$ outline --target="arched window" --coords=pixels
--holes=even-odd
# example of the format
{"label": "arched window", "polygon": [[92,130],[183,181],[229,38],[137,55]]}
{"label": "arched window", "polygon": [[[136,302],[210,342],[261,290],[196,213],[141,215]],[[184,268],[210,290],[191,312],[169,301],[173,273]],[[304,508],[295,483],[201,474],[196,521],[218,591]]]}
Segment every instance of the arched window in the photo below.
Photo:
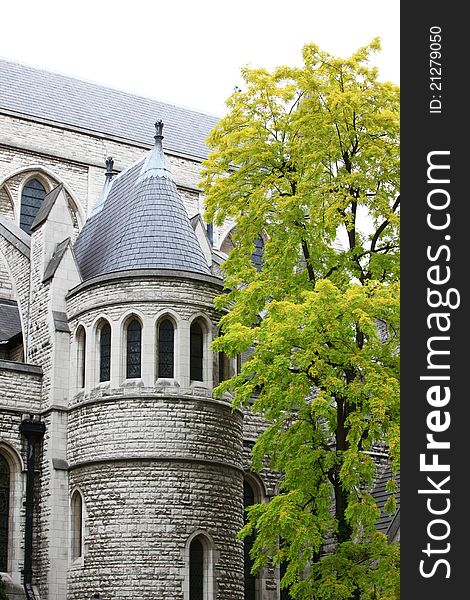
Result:
{"label": "arched window", "polygon": [[166,318],[159,323],[158,330],[158,378],[174,378],[174,326],[171,320]]}
{"label": "arched window", "polygon": [[141,349],[142,327],[140,323],[137,319],[132,319],[127,326],[127,343],[126,366],[126,379],[141,378]]}
{"label": "arched window", "polygon": [[204,546],[199,538],[195,538],[191,543],[190,548],[189,573],[190,600],[204,600],[206,596],[204,576]]}
{"label": "arched window", "polygon": [[100,373],[99,382],[110,381],[111,352],[111,328],[108,322],[104,322],[100,329],[99,334],[100,362]]}
{"label": "arched window", "polygon": [[253,265],[257,271],[261,271],[263,262],[264,240],[260,236],[254,240],[255,249],[251,256],[251,260]]}
{"label": "arched window", "polygon": [[42,184],[38,179],[32,178],[24,185],[21,196],[20,226],[26,233],[31,234],[31,226],[37,214],[46,194],[46,190]]}
{"label": "arched window", "polygon": [[10,469],[8,463],[4,457],[0,454],[0,572],[6,572],[8,569],[8,541],[9,531],[10,489]]}
{"label": "arched window", "polygon": [[77,339],[77,362],[78,384],[78,388],[81,389],[85,387],[85,370],[86,364],[85,360],[86,354],[86,333],[84,327],[80,326],[77,332],[76,341]]}
{"label": "arched window", "polygon": [[[245,600],[255,600],[256,596],[256,576],[251,573],[251,570],[253,566],[253,561],[250,556],[250,552],[253,546],[254,540],[254,535],[251,535],[244,538],[244,588],[245,594],[244,596]],[[244,483],[244,507],[245,509],[255,503],[255,497],[253,489],[249,483],[245,480]],[[246,524],[246,512],[245,510],[244,520]]]}
{"label": "arched window", "polygon": [[76,490],[73,494],[71,501],[71,554],[72,560],[75,560],[83,555],[83,502],[81,494]]}
{"label": "arched window", "polygon": [[197,321],[192,323],[190,330],[190,379],[194,381],[203,381],[203,348],[204,338],[202,329],[200,324]]}
{"label": "arched window", "polygon": [[[218,384],[230,378],[231,376],[231,362],[228,356],[222,351],[218,353],[218,363],[219,371]],[[220,327],[219,332],[219,337],[223,335],[222,329]]]}

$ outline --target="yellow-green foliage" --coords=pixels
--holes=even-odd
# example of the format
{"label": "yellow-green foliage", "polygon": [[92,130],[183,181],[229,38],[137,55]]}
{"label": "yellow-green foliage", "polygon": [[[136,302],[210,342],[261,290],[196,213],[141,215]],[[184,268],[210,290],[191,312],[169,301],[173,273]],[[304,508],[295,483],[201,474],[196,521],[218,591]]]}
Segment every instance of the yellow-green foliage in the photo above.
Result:
{"label": "yellow-green foliage", "polygon": [[[398,599],[398,549],[373,529],[379,512],[371,496],[365,490],[374,480],[374,464],[368,453],[378,441],[387,443],[394,469],[398,468],[399,450],[399,89],[394,85],[378,81],[378,72],[367,65],[370,53],[380,48],[377,39],[347,59],[333,58],[311,43],[303,48],[303,68],[280,67],[273,72],[244,69],[245,91],[234,93],[228,100],[229,111],[208,138],[212,151],[204,166],[202,185],[207,198],[207,219],[219,223],[231,218],[237,227],[233,237],[235,246],[224,265],[228,292],[217,300],[218,306],[231,309],[222,320],[224,335],[215,342],[216,348],[234,356],[251,346],[255,349],[238,376],[218,387],[220,393],[231,389],[235,405],[246,404],[256,391],[253,408],[271,424],[253,448],[253,466],[260,469],[269,456],[270,466],[283,472],[281,495],[267,504],[252,507],[243,535],[253,531],[257,534],[253,555],[257,569],[270,560],[289,562],[283,585],[289,586],[294,599]],[[255,241],[261,234],[265,242],[262,271],[257,272],[250,262]],[[321,545],[334,534],[336,551],[320,557]],[[340,251],[335,241],[341,232],[346,246]]]}

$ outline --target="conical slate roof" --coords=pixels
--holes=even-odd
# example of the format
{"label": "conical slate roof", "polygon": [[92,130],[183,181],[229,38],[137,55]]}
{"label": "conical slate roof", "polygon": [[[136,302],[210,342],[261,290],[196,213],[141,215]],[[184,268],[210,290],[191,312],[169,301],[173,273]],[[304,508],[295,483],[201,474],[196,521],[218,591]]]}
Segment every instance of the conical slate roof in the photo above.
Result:
{"label": "conical slate roof", "polygon": [[122,271],[146,269],[169,269],[210,275],[210,271],[170,172],[166,169],[162,147],[161,121],[157,125],[156,145],[146,157],[118,175],[112,182],[102,206],[89,217],[75,243],[74,252],[84,280],[97,276]]}

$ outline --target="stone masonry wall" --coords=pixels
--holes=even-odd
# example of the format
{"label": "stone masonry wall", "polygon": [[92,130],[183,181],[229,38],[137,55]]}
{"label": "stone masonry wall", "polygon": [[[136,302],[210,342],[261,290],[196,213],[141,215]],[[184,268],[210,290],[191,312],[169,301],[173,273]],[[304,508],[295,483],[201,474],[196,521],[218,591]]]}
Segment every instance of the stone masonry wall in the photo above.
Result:
{"label": "stone masonry wall", "polygon": [[[24,506],[26,480],[24,471],[27,463],[26,451],[28,446],[25,439],[20,432],[20,424],[24,418],[28,418],[31,414],[38,415],[40,409],[41,375],[41,369],[31,365],[0,360],[0,451],[10,464],[11,476],[9,539],[8,559],[9,565],[9,573],[14,583],[18,585],[22,582],[21,573],[24,557],[24,527],[25,519]],[[33,524],[36,537],[39,531],[37,517]],[[37,555],[33,555],[34,569],[37,565]],[[38,459],[41,452],[38,447]]]}
{"label": "stone masonry wall", "polygon": [[85,542],[87,549],[82,563],[72,564],[70,571],[69,598],[73,600],[88,598],[97,590],[104,600],[121,598],[136,599],[183,600],[184,581],[187,576],[185,549],[189,537],[196,531],[203,531],[212,538],[214,547],[215,597],[219,600],[243,600],[243,546],[235,537],[242,524],[242,475],[239,471],[207,463],[181,462],[151,460],[146,461],[126,461],[83,467],[71,471],[71,486],[79,488],[85,497],[88,536]]}

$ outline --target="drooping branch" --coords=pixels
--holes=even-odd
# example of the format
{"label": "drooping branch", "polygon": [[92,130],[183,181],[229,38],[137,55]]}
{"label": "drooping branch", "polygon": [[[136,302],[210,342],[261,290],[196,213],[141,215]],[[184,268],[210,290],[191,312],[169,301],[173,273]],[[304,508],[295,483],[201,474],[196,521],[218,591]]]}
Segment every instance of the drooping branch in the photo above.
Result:
{"label": "drooping branch", "polygon": [[[376,245],[381,235],[390,222],[387,218],[378,228],[375,233],[372,239],[371,246],[371,252],[375,252]],[[395,213],[400,204],[400,196],[399,194],[392,207],[392,213]]]}

